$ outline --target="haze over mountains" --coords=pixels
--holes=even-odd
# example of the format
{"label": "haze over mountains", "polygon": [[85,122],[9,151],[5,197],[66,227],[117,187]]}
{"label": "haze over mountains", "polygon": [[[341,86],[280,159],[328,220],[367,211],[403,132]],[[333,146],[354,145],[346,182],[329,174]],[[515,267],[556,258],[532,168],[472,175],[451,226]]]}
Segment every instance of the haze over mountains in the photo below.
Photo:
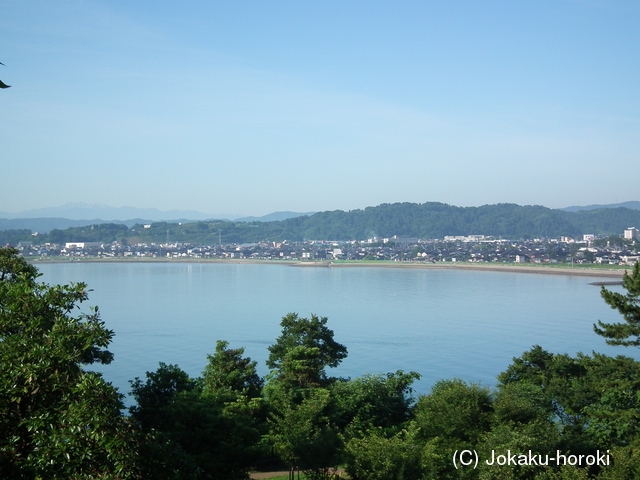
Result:
{"label": "haze over mountains", "polygon": [[[208,214],[191,210],[178,210],[162,211],[154,208],[114,207],[106,205],[93,205],[82,203],[71,203],[63,206],[28,210],[15,213],[0,212],[0,230],[9,230],[26,229],[43,233],[49,232],[53,229],[63,229],[88,225],[108,223],[124,224],[130,227],[136,224],[159,222],[188,222],[208,220],[222,220],[242,222],[266,222],[281,221],[302,216],[310,216],[317,212],[276,212],[260,217],[245,217],[235,214]],[[640,201],[631,201],[623,203],[602,205],[574,206],[558,209],[556,211],[575,212],[584,212],[604,209],[623,208],[634,210],[640,210]]]}
{"label": "haze over mountains", "polygon": [[563,208],[560,210],[572,212],[594,210],[606,208],[626,208],[634,210],[640,210],[640,201],[629,201],[621,203],[611,204],[602,205],[604,204],[596,204],[585,206],[572,206]]}
{"label": "haze over mountains", "polygon": [[106,205],[79,203],[69,203],[62,206],[27,210],[14,213],[0,212],[0,230],[19,229],[28,229],[45,233],[53,229],[62,229],[94,224],[111,223],[123,224],[130,227],[138,223],[149,223],[162,221],[175,222],[185,222],[209,220],[256,221],[265,222],[283,220],[304,215],[311,215],[316,212],[276,212],[261,216],[254,216],[244,217],[238,214],[209,214],[193,210],[176,210],[164,211],[154,208],[116,207]]}
{"label": "haze over mountains", "polygon": [[207,214],[193,210],[178,210],[162,211],[155,208],[117,207],[102,204],[68,203],[67,205],[27,210],[15,213],[0,212],[0,218],[14,219],[23,218],[64,218],[72,220],[81,220],[100,219],[106,221],[124,221],[132,219],[142,219],[150,221],[158,221],[179,220],[183,219],[192,220],[221,219],[234,220],[242,216],[235,214]]}

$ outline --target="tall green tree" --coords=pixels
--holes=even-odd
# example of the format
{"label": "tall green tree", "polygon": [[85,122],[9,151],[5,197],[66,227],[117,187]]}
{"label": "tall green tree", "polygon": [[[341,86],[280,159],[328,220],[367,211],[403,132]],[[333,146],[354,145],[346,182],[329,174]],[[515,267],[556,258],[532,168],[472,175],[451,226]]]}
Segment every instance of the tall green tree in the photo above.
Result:
{"label": "tall green tree", "polygon": [[129,408],[131,415],[145,431],[160,428],[163,420],[162,410],[180,393],[194,390],[198,383],[176,365],[170,365],[160,362],[158,369],[153,372],[146,372],[146,381],[136,377],[131,383],[132,389],[131,393],[137,403]]}
{"label": "tall green tree", "polygon": [[298,390],[293,397],[291,390],[281,383],[267,386],[272,399],[277,396],[277,401],[271,403],[270,427],[269,438],[279,456],[289,467],[291,473],[296,468],[302,469],[310,479],[316,480],[327,479],[339,464],[342,444],[338,430],[332,420],[331,395],[329,390],[321,387]]}
{"label": "tall green tree", "polygon": [[309,318],[300,318],[296,313],[290,313],[281,319],[282,333],[268,349],[270,353],[267,362],[272,371],[263,390],[269,411],[269,439],[273,447],[290,468],[302,468],[312,479],[326,478],[330,471],[337,466],[341,451],[341,442],[333,415],[334,411],[331,392],[328,388],[336,380],[327,376],[326,368],[336,367],[347,355],[347,348],[334,340],[334,333],[327,325],[328,318],[313,315]]}
{"label": "tall green tree", "polygon": [[640,262],[636,262],[631,273],[625,272],[623,279],[623,287],[627,293],[620,293],[609,290],[603,286],[601,291],[601,295],[605,302],[613,309],[617,310],[623,317],[625,323],[605,323],[599,320],[594,327],[594,331],[605,338],[607,344],[612,345],[633,346],[640,347]]}
{"label": "tall green tree", "polygon": [[244,355],[244,348],[230,349],[228,341],[217,341],[214,355],[207,355],[208,362],[202,376],[203,393],[215,396],[226,402],[245,403],[260,396],[263,382],[257,372],[257,363]]}
{"label": "tall green tree", "polygon": [[327,385],[331,380],[326,373],[326,368],[337,367],[347,355],[347,348],[334,340],[334,332],[326,326],[328,318],[312,314],[310,318],[300,318],[297,313],[289,313],[281,320],[282,334],[276,339],[276,343],[268,347],[269,353],[267,365],[281,379],[292,384],[301,387]]}
{"label": "tall green tree", "polygon": [[37,282],[37,270],[24,261],[13,248],[0,248],[0,478],[132,478],[136,476],[136,449],[132,442],[135,436],[121,410],[123,406],[121,395],[97,373],[88,371],[83,367],[95,363],[109,364],[114,356],[106,349],[114,336],[100,318],[96,307],[85,313],[79,310],[80,304],[88,299],[86,284],[81,283],[62,286],[52,286]]}
{"label": "tall green tree", "polygon": [[[196,480],[205,480],[222,478],[231,480],[248,478],[248,471],[254,460],[255,446],[259,440],[259,433],[245,408],[229,408],[229,391],[225,389],[221,394],[203,393],[202,379],[193,379],[177,366],[161,363],[155,372],[147,372],[145,381],[138,378],[131,382],[133,396],[137,403],[130,408],[133,419],[147,436],[147,441],[142,450],[145,459],[144,472],[145,477],[169,480],[188,478]],[[232,399],[231,404],[241,403]]]}
{"label": "tall green tree", "polygon": [[334,403],[335,422],[339,429],[341,438],[344,443],[344,466],[352,479],[385,479],[394,480],[423,478],[422,448],[416,438],[417,428],[414,422],[410,423],[413,403],[411,384],[421,376],[415,372],[398,371],[394,373],[367,375],[352,380],[340,379],[331,386]]}

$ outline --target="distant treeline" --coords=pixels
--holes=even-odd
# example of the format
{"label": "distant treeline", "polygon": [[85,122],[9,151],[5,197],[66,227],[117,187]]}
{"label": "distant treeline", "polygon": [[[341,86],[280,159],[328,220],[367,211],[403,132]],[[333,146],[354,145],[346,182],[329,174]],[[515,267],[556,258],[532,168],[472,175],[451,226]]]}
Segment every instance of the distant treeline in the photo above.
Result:
{"label": "distant treeline", "polygon": [[[208,221],[185,223],[155,222],[146,228],[142,225],[105,224],[52,230],[48,233],[38,235],[36,243],[91,242],[135,241],[163,243],[167,241],[212,244],[219,243],[241,243],[265,241],[340,240],[362,240],[376,236],[382,238],[398,235],[426,239],[448,236],[476,234],[514,239],[547,237],[554,238],[562,236],[577,237],[583,234],[610,235],[621,235],[627,227],[640,227],[640,211],[626,208],[607,208],[574,212],[552,209],[541,206],[522,206],[514,204],[499,204],[476,207],[458,207],[435,202],[421,204],[411,203],[382,204],[378,206],[349,211],[326,211],[279,221],[259,222]],[[0,231],[0,242],[15,244],[23,240],[35,240],[30,229]]]}

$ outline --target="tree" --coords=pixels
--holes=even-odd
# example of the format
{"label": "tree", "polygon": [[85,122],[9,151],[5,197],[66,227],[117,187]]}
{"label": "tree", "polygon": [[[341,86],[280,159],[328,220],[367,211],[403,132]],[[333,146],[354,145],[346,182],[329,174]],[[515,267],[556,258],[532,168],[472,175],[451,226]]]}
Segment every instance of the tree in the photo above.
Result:
{"label": "tree", "polygon": [[248,357],[244,357],[244,348],[230,349],[227,341],[217,341],[215,355],[207,355],[208,362],[200,380],[202,388],[202,397],[219,403],[222,407],[223,416],[230,425],[237,448],[233,451],[226,451],[227,463],[235,461],[240,469],[254,465],[259,453],[259,446],[262,434],[267,433],[265,403],[262,398],[263,379],[256,373],[257,362],[253,361]]}
{"label": "tree", "polygon": [[291,479],[295,468],[300,468],[313,480],[327,479],[330,473],[340,462],[341,442],[337,429],[331,420],[331,392],[324,388],[306,388],[293,394],[282,382],[271,383],[267,388],[269,397],[276,400],[271,403],[271,415],[269,420],[270,432],[269,437],[281,459],[289,466]]}
{"label": "tree", "polygon": [[593,358],[585,357],[588,361],[588,368],[593,389],[597,394],[597,400],[585,406],[583,410],[586,414],[588,425],[587,434],[592,438],[595,445],[627,446],[636,443],[640,440],[640,362],[625,356],[610,357],[605,355],[593,353]]}
{"label": "tree", "polygon": [[[536,346],[513,362],[498,378],[500,382],[494,408],[496,422],[478,449],[481,453],[493,450],[532,451],[569,451],[573,454],[591,455],[606,448],[622,456],[630,454],[633,460],[612,468],[606,466],[596,478],[638,478],[632,473],[619,473],[628,467],[629,471],[638,471],[637,450],[640,440],[640,362],[625,356],[612,357],[595,353],[591,356],[579,354],[574,358],[566,354],[552,354]],[[547,478],[583,478],[570,476],[579,471],[563,468]]]}
{"label": "tree", "polygon": [[468,385],[464,381],[456,379],[438,381],[432,388],[430,395],[421,397],[416,405],[415,412],[416,421],[422,433],[426,438],[440,436],[450,439],[473,442],[488,428],[490,415],[493,410],[492,399],[488,388],[475,384]]}
{"label": "tree", "polygon": [[417,427],[414,422],[409,422],[413,402],[411,384],[421,376],[414,372],[406,373],[399,371],[395,373],[369,375],[351,380],[338,380],[331,387],[336,413],[335,421],[341,432],[341,437],[345,443],[344,454],[346,470],[352,479],[413,479],[422,478],[422,447],[416,440]]}
{"label": "tree", "polygon": [[333,331],[326,326],[327,318],[314,315],[309,318],[300,318],[296,313],[290,313],[281,319],[282,332],[275,344],[270,346],[267,364],[273,371],[263,391],[269,408],[269,439],[280,456],[289,466],[292,473],[294,467],[300,467],[312,478],[326,478],[328,472],[338,464],[341,444],[333,417],[331,392],[326,388],[335,382],[333,378],[327,378],[325,367],[336,367],[347,355],[347,348],[335,341]]}
{"label": "tree", "polygon": [[19,250],[12,247],[6,247],[4,248],[0,248],[0,282],[10,281],[15,283],[22,274],[28,279],[34,280],[38,275],[37,269],[33,266],[27,263],[23,258],[19,256]]}
{"label": "tree", "polygon": [[290,313],[281,320],[282,332],[275,344],[268,347],[269,355],[266,366],[276,371],[276,375],[283,380],[297,386],[302,387],[326,385],[332,381],[326,376],[325,367],[337,367],[347,355],[347,348],[334,340],[334,332],[325,325],[329,319],[312,314],[310,318],[301,318],[295,313]]}
{"label": "tree", "polygon": [[414,425],[411,429],[401,431],[389,438],[375,431],[363,438],[353,438],[346,445],[346,470],[352,480],[411,480],[424,478],[425,470],[422,459],[424,450],[416,439],[417,430]]}
{"label": "tree", "polygon": [[368,375],[351,380],[343,379],[337,380],[330,388],[334,404],[334,422],[343,433],[353,436],[359,436],[371,429],[380,429],[396,433],[409,420],[413,401],[411,384],[421,376],[415,372],[406,373],[400,370],[395,373]]}
{"label": "tree", "polygon": [[204,394],[216,396],[226,402],[235,402],[246,403],[252,399],[260,396],[263,381],[256,372],[257,362],[243,356],[245,348],[233,349],[228,348],[228,341],[217,341],[215,355],[206,355],[209,362],[205,368],[202,378]]}
{"label": "tree", "polygon": [[14,248],[0,248],[0,478],[102,478],[111,476],[130,478],[136,475],[136,449],[132,443],[135,435],[122,413],[122,395],[98,373],[87,371],[82,366],[94,363],[109,364],[114,356],[106,349],[114,335],[100,319],[96,306],[88,313],[74,312],[88,298],[86,285],[81,283],[62,286],[52,286],[37,282],[37,270],[25,262]]}
{"label": "tree", "polygon": [[424,463],[428,465],[426,478],[466,478],[470,471],[463,470],[457,471],[450,460],[455,450],[474,449],[482,434],[489,430],[493,408],[491,395],[488,388],[475,384],[469,384],[459,379],[439,380],[432,388],[430,394],[419,399],[414,410],[415,417],[414,422],[419,429],[415,436],[423,441],[424,449]]}
{"label": "tree", "polygon": [[546,415],[556,420],[563,440],[564,448],[581,453],[589,448],[590,441],[584,431],[590,423],[584,408],[598,401],[600,397],[598,379],[602,374],[593,367],[594,361],[589,357],[579,353],[575,358],[565,354],[553,354],[544,350],[539,346],[535,346],[529,351],[524,353],[520,358],[516,358],[506,371],[498,376],[500,390],[515,383],[527,389],[527,394],[532,406],[539,410],[541,416]]}
{"label": "tree", "polygon": [[[202,393],[202,379],[193,379],[177,366],[161,363],[156,372],[146,372],[146,382],[138,378],[131,382],[136,405],[130,408],[132,416],[148,437],[143,452],[146,461],[143,472],[145,477],[172,480],[187,478],[199,480],[223,478],[231,480],[248,478],[247,472],[254,460],[255,446],[260,437],[251,417],[239,414],[242,409],[229,409],[227,405],[228,391],[220,395]],[[224,351],[225,342],[219,342]]]}
{"label": "tree", "polygon": [[188,374],[175,365],[170,365],[160,362],[159,367],[155,372],[146,372],[146,382],[137,377],[131,382],[132,389],[131,393],[137,403],[129,408],[132,416],[140,425],[143,429],[149,431],[155,428],[163,428],[157,423],[163,421],[162,409],[174,399],[179,393],[193,390],[196,386],[196,381],[190,378]]}
{"label": "tree", "polygon": [[594,325],[594,330],[597,334],[606,338],[606,343],[610,345],[635,346],[640,346],[640,262],[636,262],[631,274],[625,272],[623,279],[623,287],[626,291],[626,294],[610,291],[603,286],[601,290],[601,295],[606,303],[613,309],[617,310],[623,316],[625,323],[604,323],[598,319],[598,326]]}

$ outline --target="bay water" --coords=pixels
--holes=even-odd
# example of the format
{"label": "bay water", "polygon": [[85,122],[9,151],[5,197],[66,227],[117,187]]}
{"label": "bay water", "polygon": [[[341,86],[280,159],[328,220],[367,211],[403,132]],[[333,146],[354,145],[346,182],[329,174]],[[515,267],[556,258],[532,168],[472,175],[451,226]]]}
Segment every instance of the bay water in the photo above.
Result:
{"label": "bay water", "polygon": [[109,349],[116,355],[113,364],[96,368],[124,394],[130,391],[129,381],[157,368],[159,363],[176,364],[192,376],[200,375],[218,340],[227,340],[232,348],[245,347],[245,355],[257,361],[260,375],[267,375],[267,348],[280,335],[280,319],[288,313],[326,316],[337,341],[348,347],[348,356],[338,368],[329,371],[330,375],[354,378],[369,373],[416,371],[423,377],[414,384],[415,394],[427,394],[435,381],[454,377],[494,387],[497,376],[518,356],[536,344],[553,353],[599,352],[614,355],[637,356],[635,349],[607,346],[602,338],[593,333],[592,326],[598,320],[618,322],[622,318],[602,301],[598,287],[589,284],[602,279],[594,277],[441,269],[356,267],[319,268],[272,264],[115,262],[111,263],[70,262],[37,264],[42,281],[51,284],[87,282],[91,298],[80,308],[84,312],[96,304],[107,327],[115,331],[115,338]]}

